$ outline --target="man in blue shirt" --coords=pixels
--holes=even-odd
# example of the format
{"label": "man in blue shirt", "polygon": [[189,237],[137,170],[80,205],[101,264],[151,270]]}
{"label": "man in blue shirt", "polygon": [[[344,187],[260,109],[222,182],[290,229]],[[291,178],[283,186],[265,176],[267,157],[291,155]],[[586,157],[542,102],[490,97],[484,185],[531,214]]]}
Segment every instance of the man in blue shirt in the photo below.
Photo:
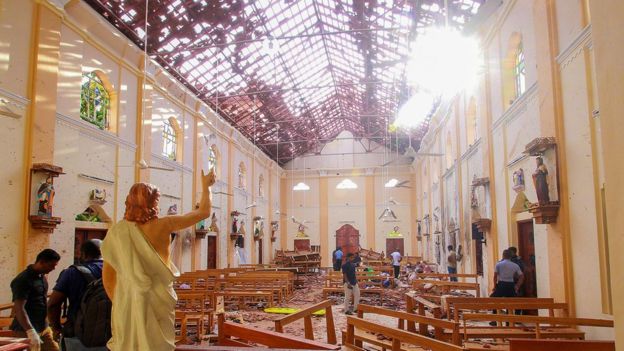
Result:
{"label": "man in blue shirt", "polygon": [[[88,284],[84,275],[80,272],[76,266],[72,265],[63,271],[60,275],[53,290],[48,302],[48,319],[55,333],[60,333],[62,329],[64,350],[70,351],[75,350],[98,350],[98,348],[85,348],[77,338],[74,338],[74,324],[80,305],[82,297]],[[83,243],[81,247],[81,266],[87,268],[90,272],[94,279],[100,279],[102,275],[102,270],[103,262],[100,249],[102,241],[98,239],[92,239]],[[66,323],[62,327],[60,321],[62,304],[67,299],[69,303]],[[105,346],[102,350],[106,350]]]}
{"label": "man in blue shirt", "polygon": [[341,270],[343,254],[341,247],[337,247],[332,256],[333,263],[333,267],[334,271],[339,271]]}
{"label": "man in blue shirt", "polygon": [[[344,310],[345,314],[350,315],[357,310],[360,298],[360,292],[356,276],[356,267],[353,262],[354,258],[354,254],[349,252],[346,256],[346,263],[342,267],[344,286],[345,293]],[[353,295],[353,307],[351,307],[351,298]]]}

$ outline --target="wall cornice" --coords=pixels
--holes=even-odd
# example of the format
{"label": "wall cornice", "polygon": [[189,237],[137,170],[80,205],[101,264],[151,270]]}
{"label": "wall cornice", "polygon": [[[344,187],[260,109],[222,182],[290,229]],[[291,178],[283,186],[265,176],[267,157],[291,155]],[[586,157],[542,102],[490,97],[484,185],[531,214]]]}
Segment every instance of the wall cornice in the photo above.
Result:
{"label": "wall cornice", "polygon": [[25,115],[27,106],[30,104],[30,100],[6,90],[0,88],[0,117],[8,117],[17,119],[21,118]]}
{"label": "wall cornice", "polygon": [[191,173],[193,172],[192,168],[172,160],[160,154],[154,153],[151,154],[151,157],[159,161],[163,166],[172,168],[175,170],[181,171],[185,173]]}
{"label": "wall cornice", "polygon": [[586,47],[591,47],[592,43],[592,30],[591,23],[585,27],[573,41],[563,50],[559,54],[556,58],[556,62],[560,65],[560,70],[564,68],[577,58],[583,51]]}
{"label": "wall cornice", "polygon": [[516,117],[522,112],[526,111],[528,104],[532,100],[537,97],[537,81],[528,88],[526,92],[516,99],[513,103],[493,124],[490,130],[490,134],[491,133],[498,129],[501,125],[506,124],[512,120]]}
{"label": "wall cornice", "polygon": [[102,130],[91,124],[81,119],[68,116],[57,112],[56,114],[57,122],[78,131],[82,135],[94,140],[106,143],[113,146],[119,146],[132,151],[136,151],[137,145],[121,138],[116,135],[104,130]]}

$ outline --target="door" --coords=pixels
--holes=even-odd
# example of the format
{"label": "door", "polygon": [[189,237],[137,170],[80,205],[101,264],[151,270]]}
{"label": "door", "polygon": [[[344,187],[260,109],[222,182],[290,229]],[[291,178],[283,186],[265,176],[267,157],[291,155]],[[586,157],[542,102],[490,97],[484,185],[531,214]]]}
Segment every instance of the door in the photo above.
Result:
{"label": "door", "polygon": [[259,239],[257,242],[257,250],[258,250],[257,254],[258,260],[258,264],[263,264],[263,239]]}
{"label": "door", "polygon": [[341,247],[344,254],[351,253],[357,253],[359,250],[359,231],[349,224],[345,224],[336,231],[336,247]]}
{"label": "door", "polygon": [[534,240],[533,221],[531,220],[518,222],[518,253],[525,266],[524,276],[525,276],[523,291],[525,297],[537,297],[536,271],[535,258],[535,245]]}
{"label": "door", "polygon": [[217,245],[217,236],[213,235],[209,235],[208,237],[207,235],[207,268],[210,269],[216,269],[217,267],[216,259]]}
{"label": "door", "polygon": [[478,226],[473,223],[472,226],[472,238],[475,243],[475,256],[476,272],[479,276],[483,276],[483,237],[483,233],[479,231]]}
{"label": "door", "polygon": [[75,231],[74,256],[74,264],[80,264],[80,258],[81,254],[80,252],[80,248],[85,241],[92,239],[98,239],[102,240],[105,238],[107,231],[106,229],[80,229],[76,228]]}

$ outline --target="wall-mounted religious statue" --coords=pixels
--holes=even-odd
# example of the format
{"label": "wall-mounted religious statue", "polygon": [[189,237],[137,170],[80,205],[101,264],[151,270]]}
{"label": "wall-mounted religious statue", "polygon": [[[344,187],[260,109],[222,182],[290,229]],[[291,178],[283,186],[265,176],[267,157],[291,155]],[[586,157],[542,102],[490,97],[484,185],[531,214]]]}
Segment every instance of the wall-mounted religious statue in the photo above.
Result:
{"label": "wall-mounted religious statue", "polygon": [[[439,219],[438,215],[434,213],[433,215],[434,221],[434,234],[437,234],[441,233],[439,225]],[[439,208],[435,209],[439,211]]]}
{"label": "wall-mounted religious statue", "polygon": [[536,161],[537,167],[532,176],[539,204],[541,205],[550,203],[550,198],[549,194],[548,181],[547,179],[548,175],[548,170],[544,164],[542,156],[537,156]]}
{"label": "wall-mounted religious statue", "polygon": [[177,210],[177,204],[174,204],[170,206],[167,211],[167,215],[176,215],[178,211]]}
{"label": "wall-mounted religious statue", "polygon": [[457,242],[456,237],[457,229],[456,224],[454,218],[450,218],[448,226],[447,226],[450,239],[450,245],[451,245],[456,248],[457,246]]}
{"label": "wall-mounted religious statue", "polygon": [[98,204],[102,205],[106,203],[106,199],[107,195],[105,189],[100,189],[94,188],[96,189],[92,189],[89,196],[89,200]]}
{"label": "wall-mounted religious statue", "polygon": [[305,232],[306,227],[307,228],[304,224],[300,223],[299,223],[297,231],[298,231],[296,235],[297,238],[307,238],[308,236]]}
{"label": "wall-mounted religious statue", "polygon": [[[471,195],[470,199],[471,203],[470,202],[472,210],[473,209],[477,209],[477,211],[479,207],[479,203],[476,188],[477,190],[477,187],[473,185],[472,187],[471,185]],[[476,174],[475,177],[476,179]]]}
{"label": "wall-mounted religious statue", "polygon": [[37,196],[39,204],[38,209],[38,215],[41,216],[52,217],[52,211],[55,193],[52,176],[48,176],[45,181],[38,189]]}
{"label": "wall-mounted religious statue", "polygon": [[388,233],[387,237],[391,238],[395,237],[402,237],[402,235],[399,230],[399,227],[397,226],[395,226],[392,231]]}
{"label": "wall-mounted religious statue", "polygon": [[439,266],[441,263],[441,249],[440,247],[441,245],[439,236],[437,236],[435,240],[435,256],[436,262]]}
{"label": "wall-mounted religious statue", "polygon": [[241,220],[238,230],[238,234],[243,235],[243,237],[246,233],[245,226],[245,221],[243,220]]}
{"label": "wall-mounted religious statue", "polygon": [[211,217],[211,223],[208,229],[211,232],[219,233],[219,229],[217,225],[217,219],[216,214],[214,211]]}
{"label": "wall-mounted religious statue", "polygon": [[421,220],[417,220],[417,239],[418,241],[422,241],[422,233]]}
{"label": "wall-mounted religious statue", "polygon": [[519,168],[519,169],[513,172],[513,174],[512,178],[513,184],[512,189],[517,192],[517,193],[522,192],[525,190],[525,185],[524,172],[522,168]]}
{"label": "wall-mounted religious statue", "polygon": [[424,235],[428,237],[431,233],[430,228],[430,218],[429,214],[428,214],[423,217],[423,220],[425,224],[425,231]]}
{"label": "wall-mounted religious statue", "polygon": [[233,216],[232,218],[232,222],[231,233],[234,234],[238,233],[237,217]]}

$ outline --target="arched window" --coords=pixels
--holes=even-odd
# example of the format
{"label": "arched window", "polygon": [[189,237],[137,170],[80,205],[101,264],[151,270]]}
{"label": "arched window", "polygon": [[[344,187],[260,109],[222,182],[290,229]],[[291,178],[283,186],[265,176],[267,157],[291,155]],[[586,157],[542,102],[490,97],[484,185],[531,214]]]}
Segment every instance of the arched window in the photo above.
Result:
{"label": "arched window", "polygon": [[258,196],[260,197],[264,197],[264,178],[263,174],[260,174],[258,182]]}
{"label": "arched window", "polygon": [[522,41],[518,45],[515,57],[514,70],[515,79],[516,97],[521,96],[526,90],[526,74],[525,59],[524,55]]}
{"label": "arched window", "polygon": [[477,137],[477,126],[476,105],[476,101],[475,97],[471,97],[468,103],[465,114],[466,114],[466,137],[468,145],[471,145],[476,141]]}
{"label": "arched window", "polygon": [[101,79],[96,72],[91,72],[82,75],[81,94],[80,116],[82,119],[95,125],[102,130],[109,128],[109,118],[111,103],[110,95]]}
{"label": "arched window", "polygon": [[162,155],[174,161],[178,160],[178,143],[180,130],[176,118],[171,117],[163,122],[163,128],[162,132],[163,144]]}
{"label": "arched window", "polygon": [[246,168],[244,163],[242,162],[241,161],[239,165],[238,176],[238,187],[241,189],[246,189]]}

